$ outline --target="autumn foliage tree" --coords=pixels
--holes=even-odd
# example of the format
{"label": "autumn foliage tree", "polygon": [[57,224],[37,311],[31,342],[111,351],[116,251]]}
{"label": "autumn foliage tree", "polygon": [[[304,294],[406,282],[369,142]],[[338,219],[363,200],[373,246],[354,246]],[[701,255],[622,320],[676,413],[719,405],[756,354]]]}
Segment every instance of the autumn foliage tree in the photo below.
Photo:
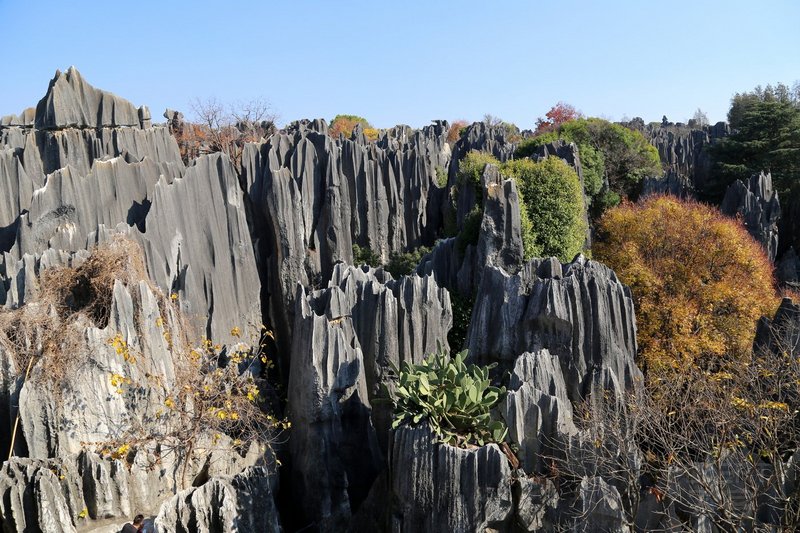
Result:
{"label": "autumn foliage tree", "polygon": [[560,101],[555,105],[546,113],[545,118],[537,117],[535,134],[537,135],[555,130],[559,126],[564,123],[584,116],[571,105]]}
{"label": "autumn foliage tree", "polygon": [[361,125],[364,133],[369,140],[376,140],[378,136],[378,130],[372,127],[370,123],[365,118],[355,115],[338,114],[330,123],[328,131],[330,136],[336,138],[341,134],[346,138],[350,138],[356,125]]}
{"label": "autumn foliage tree", "polygon": [[695,368],[714,371],[722,361],[740,358],[750,353],[758,319],[773,312],[778,304],[772,277],[772,266],[760,245],[752,239],[740,222],[721,215],[715,208],[666,196],[648,198],[636,204],[625,203],[606,212],[598,224],[598,238],[593,248],[594,257],[612,267],[623,282],[630,286],[636,303],[640,365],[647,371]]}
{"label": "autumn foliage tree", "polygon": [[460,137],[463,131],[468,125],[467,121],[463,120],[455,120],[450,126],[448,130],[447,139],[448,143],[454,144]]}

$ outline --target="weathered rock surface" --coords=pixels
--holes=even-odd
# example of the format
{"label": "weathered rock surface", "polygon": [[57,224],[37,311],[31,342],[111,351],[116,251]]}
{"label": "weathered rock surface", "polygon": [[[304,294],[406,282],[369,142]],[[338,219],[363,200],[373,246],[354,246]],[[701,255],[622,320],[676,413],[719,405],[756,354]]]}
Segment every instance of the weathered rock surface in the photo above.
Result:
{"label": "weathered rock surface", "polygon": [[4,531],[13,532],[42,531],[58,533],[76,532],[75,520],[81,510],[72,499],[65,497],[64,490],[71,496],[73,488],[80,495],[81,488],[79,484],[72,486],[65,486],[78,480],[73,471],[73,477],[66,483],[62,483],[58,476],[59,464],[45,461],[21,460],[14,459],[3,463],[0,473],[0,520]]}
{"label": "weathered rock surface", "polygon": [[508,271],[516,271],[523,262],[523,250],[519,196],[515,181],[511,179],[503,179],[496,167],[488,164],[482,176],[483,200],[484,209],[477,245],[466,245],[463,252],[458,249],[458,239],[452,238],[440,241],[433,250],[418,266],[417,271],[420,275],[434,275],[438,284],[465,295],[473,294],[480,284],[482,274],[486,265],[495,265]]}
{"label": "weathered rock surface", "polygon": [[683,199],[693,199],[696,195],[692,181],[688,176],[679,173],[673,169],[669,169],[663,177],[645,177],[642,184],[642,197],[666,194],[674,196]]}
{"label": "weathered rock surface", "polygon": [[534,532],[555,531],[559,520],[558,509],[560,498],[554,483],[548,479],[537,480],[523,477],[518,479],[514,486],[516,507],[516,524],[526,532]]}
{"label": "weathered rock surface", "polygon": [[510,380],[508,393],[500,409],[509,429],[509,437],[519,448],[518,456],[521,468],[528,474],[543,473],[549,460],[562,454],[563,447],[578,431],[572,421],[573,412],[562,373],[559,358],[544,349],[536,353],[524,353],[517,358]]}
{"label": "weathered rock surface", "polygon": [[641,374],[634,362],[636,351],[636,331],[633,301],[629,290],[608,267],[579,256],[571,263],[563,264],[554,259],[534,260],[524,265],[517,274],[508,274],[498,267],[486,267],[477,296],[468,335],[470,357],[479,362],[497,361],[513,363],[519,354],[546,349],[559,357],[569,399],[573,401],[585,397],[590,390],[608,389],[619,392],[629,389],[641,380]]}
{"label": "weathered rock surface", "polygon": [[296,283],[306,286],[324,286],[338,261],[353,263],[353,244],[370,249],[386,262],[391,252],[408,250],[433,243],[441,226],[442,190],[437,186],[436,169],[446,169],[449,162],[450,150],[446,142],[447,123],[437,123],[416,132],[412,136],[386,133],[377,143],[368,143],[363,135],[348,139],[330,139],[324,121],[294,123],[286,132],[274,135],[262,145],[247,145],[243,159],[242,181],[254,208],[254,235],[262,269],[268,281],[270,323],[280,332],[279,338],[288,339],[294,322],[293,314]]}
{"label": "weathered rock surface", "polygon": [[758,175],[753,175],[746,184],[739,180],[730,185],[719,209],[725,214],[734,217],[740,217],[748,231],[762,246],[768,255],[771,261],[775,260],[778,249],[778,222],[781,216],[781,210],[777,191],[773,191],[771,174],[762,172]]}
{"label": "weathered rock surface", "polygon": [[234,476],[214,478],[199,487],[187,489],[180,492],[162,505],[154,523],[158,531],[166,533],[188,533],[196,531],[216,533],[280,532],[281,528],[273,494],[275,489],[272,476],[262,467],[251,467]]}
{"label": "weathered rock surface", "polygon": [[0,303],[11,307],[24,303],[33,276],[21,276],[23,262],[26,274],[36,273],[42,258],[55,251],[77,252],[107,239],[113,233],[128,234],[142,243],[150,276],[163,290],[178,293],[183,309],[194,317],[195,331],[223,341],[231,340],[228,332],[234,326],[262,323],[259,299],[249,297],[260,285],[245,209],[236,171],[227,159],[219,155],[200,157],[188,170],[184,167],[176,141],[165,127],[151,128],[149,112],[109,93],[92,88],[74,68],[53,78],[47,93],[38,106],[34,128],[11,126],[0,128],[0,185],[11,193],[0,202],[0,250],[10,252],[0,260]]}
{"label": "weathered rock surface", "polygon": [[592,478],[584,478],[581,482],[577,507],[578,515],[575,519],[572,531],[587,532],[593,532],[598,531],[616,533],[630,532],[631,528],[625,523],[623,505],[619,493],[616,488],[606,483],[602,478],[594,477]]}
{"label": "weathered rock surface", "polygon": [[36,106],[35,127],[40,130],[67,128],[142,127],[143,118],[150,119],[149,112],[142,108],[142,112],[127,101],[108,92],[97,89],[88,84],[73,66],[64,73],[57,71],[51,82],[46,95]]}
{"label": "weathered rock surface", "polygon": [[335,267],[328,289],[308,293],[298,287],[288,395],[289,418],[294,429],[289,445],[292,462],[293,490],[307,521],[324,531],[334,531],[344,527],[352,514],[365,498],[378,474],[384,467],[384,456],[380,443],[385,447],[390,419],[386,406],[373,410],[372,402],[383,395],[383,385],[391,386],[390,365],[400,366],[403,361],[419,362],[424,356],[436,349],[437,341],[445,339],[452,319],[448,294],[429,277],[404,277],[396,281],[381,270],[364,270],[340,264]]}
{"label": "weathered rock surface", "polygon": [[785,353],[794,356],[800,355],[800,302],[795,303],[789,298],[784,298],[781,303],[773,319],[763,317],[759,322],[754,343],[754,352],[763,353],[767,352],[781,357]]}
{"label": "weathered rock surface", "polygon": [[[674,184],[678,183],[690,185],[693,190],[705,193],[710,192],[710,178],[712,162],[711,158],[707,151],[707,147],[730,133],[727,124],[720,122],[713,126],[707,126],[702,129],[695,129],[673,125],[666,126],[656,125],[649,125],[643,128],[642,132],[657,149],[661,160],[667,168],[667,175],[675,175]],[[674,185],[670,184],[668,192],[672,193]],[[681,184],[680,189],[686,191],[687,187]]]}
{"label": "weathered rock surface", "polygon": [[[476,122],[467,127],[465,132],[454,145],[453,152],[453,162],[463,159],[469,152],[474,150],[491,153],[497,159],[501,162],[505,162],[512,157],[516,148],[516,144],[507,139],[505,129],[499,126],[493,126],[489,125],[485,122]],[[453,177],[457,171],[457,165],[451,168],[451,177]]]}
{"label": "weathered rock surface", "polygon": [[402,426],[393,435],[391,453],[391,488],[394,505],[391,518],[390,531],[402,532],[435,531],[467,532],[493,530],[509,532],[514,513],[513,498],[511,487],[511,471],[507,458],[495,444],[473,449],[463,449],[439,443],[425,424],[415,427]]}

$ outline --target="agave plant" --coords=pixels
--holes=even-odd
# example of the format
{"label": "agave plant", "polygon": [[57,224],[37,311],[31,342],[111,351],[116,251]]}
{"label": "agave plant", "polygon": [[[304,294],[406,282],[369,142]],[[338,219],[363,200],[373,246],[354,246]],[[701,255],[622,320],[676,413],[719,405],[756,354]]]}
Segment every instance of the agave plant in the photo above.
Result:
{"label": "agave plant", "polygon": [[498,388],[490,385],[489,371],[494,365],[483,367],[465,364],[466,350],[450,358],[440,346],[438,352],[431,355],[420,364],[404,363],[399,373],[399,381],[395,392],[393,429],[407,422],[415,424],[425,420],[445,443],[457,446],[472,444],[483,445],[489,442],[502,442],[508,430],[502,421],[492,419],[490,410],[506,393],[505,387]]}

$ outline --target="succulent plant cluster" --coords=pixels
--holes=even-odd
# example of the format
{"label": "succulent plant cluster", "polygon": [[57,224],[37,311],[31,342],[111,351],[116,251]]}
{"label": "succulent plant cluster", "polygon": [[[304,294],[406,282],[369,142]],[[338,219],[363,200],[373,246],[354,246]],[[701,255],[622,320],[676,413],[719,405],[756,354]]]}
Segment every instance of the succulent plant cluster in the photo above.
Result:
{"label": "succulent plant cluster", "polygon": [[426,420],[443,442],[455,446],[482,445],[492,442],[503,442],[508,429],[502,421],[492,419],[490,410],[505,396],[506,388],[492,386],[488,371],[495,365],[483,367],[465,364],[467,351],[462,351],[451,358],[440,346],[438,352],[432,354],[419,364],[403,363],[399,373],[399,381],[395,391],[393,429],[407,422],[416,424]]}

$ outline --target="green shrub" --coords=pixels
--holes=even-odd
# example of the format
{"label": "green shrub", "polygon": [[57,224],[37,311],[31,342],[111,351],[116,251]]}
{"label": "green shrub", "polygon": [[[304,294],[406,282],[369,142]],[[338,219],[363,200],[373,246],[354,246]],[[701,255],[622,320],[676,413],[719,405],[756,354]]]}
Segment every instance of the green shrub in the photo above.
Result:
{"label": "green shrub", "polygon": [[367,265],[373,267],[381,266],[381,257],[368,247],[362,247],[354,243],[353,248],[353,261],[355,265]]}
{"label": "green shrub", "polygon": [[461,352],[451,359],[440,347],[438,353],[432,354],[420,364],[404,363],[399,373],[399,382],[395,391],[393,429],[405,423],[417,424],[425,420],[444,443],[456,446],[475,444],[481,446],[490,442],[503,442],[508,431],[503,421],[493,420],[489,411],[505,396],[505,387],[499,388],[490,385],[489,368],[465,364],[466,351]]}
{"label": "green shrub", "polygon": [[448,175],[446,170],[441,167],[436,167],[435,169],[436,181],[439,188],[446,188],[448,181]]}
{"label": "green shrub", "polygon": [[425,247],[425,245],[408,252],[391,252],[389,261],[385,266],[385,270],[389,272],[393,277],[397,278],[401,276],[411,274],[417,267],[424,256],[431,252],[431,248]]}
{"label": "green shrub", "polygon": [[472,186],[475,191],[476,202],[479,207],[482,207],[483,195],[481,181],[484,170],[487,164],[491,164],[500,167],[499,161],[490,154],[473,150],[466,155],[459,163],[457,178],[456,182],[458,186]]}
{"label": "green shrub", "polygon": [[515,179],[522,196],[522,205],[527,212],[531,228],[524,232],[523,241],[529,238],[528,250],[536,255],[557,257],[563,261],[569,261],[582,250],[585,240],[586,226],[583,214],[583,194],[578,177],[574,169],[557,157],[549,157],[539,162],[527,159],[510,161],[502,165],[501,172],[505,175]]}

